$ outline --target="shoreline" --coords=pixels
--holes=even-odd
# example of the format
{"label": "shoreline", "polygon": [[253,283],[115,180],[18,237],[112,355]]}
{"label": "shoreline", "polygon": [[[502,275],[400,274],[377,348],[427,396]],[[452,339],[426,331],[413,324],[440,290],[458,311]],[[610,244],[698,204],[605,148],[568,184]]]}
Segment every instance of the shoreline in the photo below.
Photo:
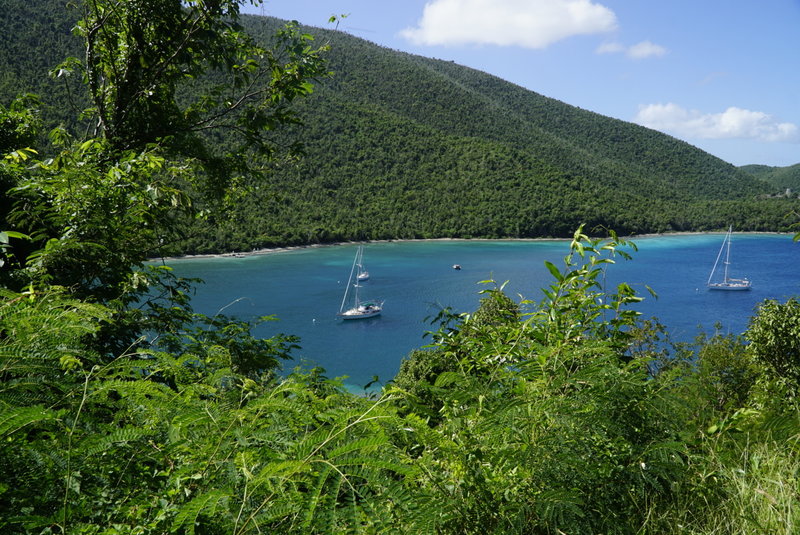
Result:
{"label": "shoreline", "polygon": [[[242,251],[223,253],[206,253],[164,257],[155,257],[148,260],[152,262],[163,261],[227,258],[243,258],[310,248],[317,248],[356,244],[391,243],[450,241],[474,242],[481,241],[521,241],[534,242],[567,241],[572,238],[429,238],[425,239],[392,239],[357,241],[347,241],[299,245],[256,249],[251,251]],[[707,234],[725,234],[725,231],[710,231],[706,232],[690,231],[681,232],[651,233],[628,236],[620,236],[620,239],[631,241],[643,238],[654,238],[674,236],[685,236]],[[735,233],[733,234],[782,234],[791,235],[794,233],[751,231]]]}

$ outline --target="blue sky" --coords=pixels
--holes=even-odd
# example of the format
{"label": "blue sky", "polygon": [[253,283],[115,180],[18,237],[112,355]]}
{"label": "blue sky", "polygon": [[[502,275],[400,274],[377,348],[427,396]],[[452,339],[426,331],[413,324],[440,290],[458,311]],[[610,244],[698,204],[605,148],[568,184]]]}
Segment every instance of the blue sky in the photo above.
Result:
{"label": "blue sky", "polygon": [[734,165],[757,164],[784,166],[800,162],[800,0],[766,0],[760,3],[742,0],[275,0],[244,11],[298,21],[311,26],[334,28],[327,20],[333,15],[347,15],[337,23],[340,30],[393,49],[459,63],[492,74],[536,92],[597,113],[647,126],[684,140]]}

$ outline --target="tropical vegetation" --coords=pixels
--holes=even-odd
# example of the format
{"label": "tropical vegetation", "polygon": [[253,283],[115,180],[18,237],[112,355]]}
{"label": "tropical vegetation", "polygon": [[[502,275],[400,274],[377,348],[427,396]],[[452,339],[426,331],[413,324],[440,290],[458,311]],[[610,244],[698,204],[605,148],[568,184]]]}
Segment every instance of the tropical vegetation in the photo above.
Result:
{"label": "tropical vegetation", "polygon": [[780,167],[761,165],[748,165],[741,167],[741,170],[749,173],[758,178],[771,184],[780,190],[779,193],[788,196],[797,195],[797,191],[800,190],[800,164],[796,164],[788,167]]}
{"label": "tropical vegetation", "polygon": [[[299,28],[329,48],[323,53],[331,76],[316,76],[316,91],[292,105],[302,125],[273,130],[275,144],[292,148],[302,139],[305,156],[299,161],[287,153],[275,158],[257,181],[243,181],[247,193],[226,198],[236,210],[210,213],[207,219],[186,221],[178,235],[164,238],[163,254],[244,251],[262,247],[371,239],[424,238],[569,237],[578,225],[602,225],[627,235],[656,232],[722,230],[732,223],[738,231],[789,231],[799,204],[796,196],[785,197],[785,186],[737,168],[672,137],[633,124],[586,111],[454,63],[389,50],[336,30]],[[30,91],[41,95],[41,116],[47,130],[60,124],[78,136],[93,128],[80,114],[89,104],[78,74],[64,68],[55,69],[56,79],[44,76],[67,56],[82,56],[81,38],[69,34],[80,13],[64,8],[65,0],[9,0],[10,6],[0,14],[0,27],[13,29],[0,38],[0,101],[9,102],[15,95]],[[257,150],[237,159],[236,151],[243,143],[228,129],[197,129],[192,137],[203,138],[210,155],[195,155],[229,166],[256,158]],[[222,73],[211,71],[180,85],[180,95],[200,107],[204,97],[222,102],[229,97],[218,90],[234,82]],[[285,22],[266,17],[243,15],[239,19],[243,29],[265,50],[278,45],[272,37]],[[187,148],[193,145],[184,132],[173,141]]]}
{"label": "tropical vegetation", "polygon": [[[43,101],[25,95],[0,106],[0,182],[5,190],[0,225],[0,531],[11,534],[502,533],[617,533],[792,534],[798,530],[800,303],[764,301],[743,336],[701,334],[694,344],[673,345],[664,329],[635,310],[642,297],[626,284],[606,288],[603,273],[635,254],[635,243],[588,225],[576,225],[562,265],[546,263],[553,280],[537,301],[515,302],[490,282],[475,314],[455,315],[445,309],[433,323],[430,344],[409,354],[393,382],[375,394],[354,395],[320,369],[293,368],[288,362],[299,340],[289,334],[262,340],[251,335],[252,321],[193,313],[189,297],[192,283],[144,261],[190,226],[218,216],[296,157],[291,138],[298,100],[313,98],[313,81],[327,77],[326,48],[293,24],[280,28],[268,47],[246,36],[236,0],[84,0],[76,29],[84,44],[85,57],[68,59],[53,73],[84,80],[86,133],[57,127],[43,143]],[[218,129],[226,132],[225,145],[211,144]]]}

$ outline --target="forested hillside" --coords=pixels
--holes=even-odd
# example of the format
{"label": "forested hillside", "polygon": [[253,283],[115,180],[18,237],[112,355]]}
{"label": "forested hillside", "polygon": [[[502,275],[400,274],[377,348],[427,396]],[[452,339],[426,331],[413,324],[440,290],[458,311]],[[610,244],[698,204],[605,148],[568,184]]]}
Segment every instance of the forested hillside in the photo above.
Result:
{"label": "forested hillside", "polygon": [[778,167],[762,165],[750,165],[742,166],[740,169],[772,185],[785,194],[784,190],[788,188],[796,193],[800,190],[800,164],[796,164],[788,167]]}
{"label": "forested hillside", "polygon": [[69,8],[64,0],[38,0],[30,2],[19,0],[9,0],[3,2],[3,8],[0,12],[0,101],[6,106],[14,96],[26,93],[38,94],[43,100],[42,112],[45,124],[52,127],[61,123],[76,127],[78,118],[75,112],[84,109],[88,102],[84,90],[71,95],[62,80],[51,77],[48,73],[68,56],[78,56],[82,53],[80,41],[71,34],[79,14],[75,8]]}
{"label": "forested hillside", "polygon": [[[307,155],[296,167],[278,171],[233,222],[214,221],[214,238],[223,249],[336,240],[449,237],[514,237],[567,236],[578,224],[605,225],[625,233],[720,229],[731,223],[743,230],[787,229],[791,201],[761,198],[775,189],[722,161],[676,139],[636,125],[604,117],[537,94],[481,72],[450,63],[389,50],[341,32],[312,29],[318,42],[330,43],[329,66],[333,72],[301,106]],[[256,34],[276,21],[252,16],[244,20]],[[212,229],[190,242],[190,251],[202,252]]]}
{"label": "forested hillside", "polygon": [[[165,244],[164,253],[242,250],[266,246],[360,239],[459,237],[522,237],[567,236],[580,223],[609,226],[624,234],[721,229],[732,223],[737,230],[787,230],[795,201],[768,197],[781,189],[672,137],[629,123],[608,118],[532,92],[481,72],[451,63],[389,50],[341,32],[306,27],[318,44],[330,44],[326,57],[332,76],[321,78],[313,94],[297,107],[304,126],[281,133],[285,146],[302,137],[307,156],[298,162],[275,162],[269,175],[246,195],[236,199],[230,217],[217,217],[185,227],[185,240]],[[63,0],[27,2],[12,0],[14,6],[0,14],[0,26],[15,30],[2,33],[0,98],[5,100],[25,89],[42,94],[44,124],[64,123],[82,132],[74,111],[84,106],[82,93],[44,75],[69,53],[80,55],[80,46],[67,32],[78,12],[65,9]],[[259,41],[267,43],[281,21],[246,15],[242,23]],[[227,148],[225,134],[214,141]]]}

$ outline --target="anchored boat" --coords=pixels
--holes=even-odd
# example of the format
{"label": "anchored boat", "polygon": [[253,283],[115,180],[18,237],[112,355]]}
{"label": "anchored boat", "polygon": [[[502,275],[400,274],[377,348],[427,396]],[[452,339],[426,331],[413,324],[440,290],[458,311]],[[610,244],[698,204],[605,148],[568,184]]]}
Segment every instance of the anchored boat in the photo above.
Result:
{"label": "anchored boat", "polygon": [[[380,315],[382,311],[383,301],[362,301],[360,298],[360,276],[364,271],[362,266],[363,258],[363,247],[359,246],[354,259],[344,296],[337,316],[344,320],[364,319]],[[352,301],[349,300],[352,293]]]}
{"label": "anchored boat", "polygon": [[[708,289],[713,290],[719,290],[736,291],[749,290],[751,287],[751,281],[744,279],[733,278],[729,276],[731,242],[732,226],[730,226],[719,252],[713,268],[707,282]],[[721,281],[713,282],[719,262],[723,254],[724,250],[725,256],[723,263],[724,267],[723,272],[723,277]]]}

